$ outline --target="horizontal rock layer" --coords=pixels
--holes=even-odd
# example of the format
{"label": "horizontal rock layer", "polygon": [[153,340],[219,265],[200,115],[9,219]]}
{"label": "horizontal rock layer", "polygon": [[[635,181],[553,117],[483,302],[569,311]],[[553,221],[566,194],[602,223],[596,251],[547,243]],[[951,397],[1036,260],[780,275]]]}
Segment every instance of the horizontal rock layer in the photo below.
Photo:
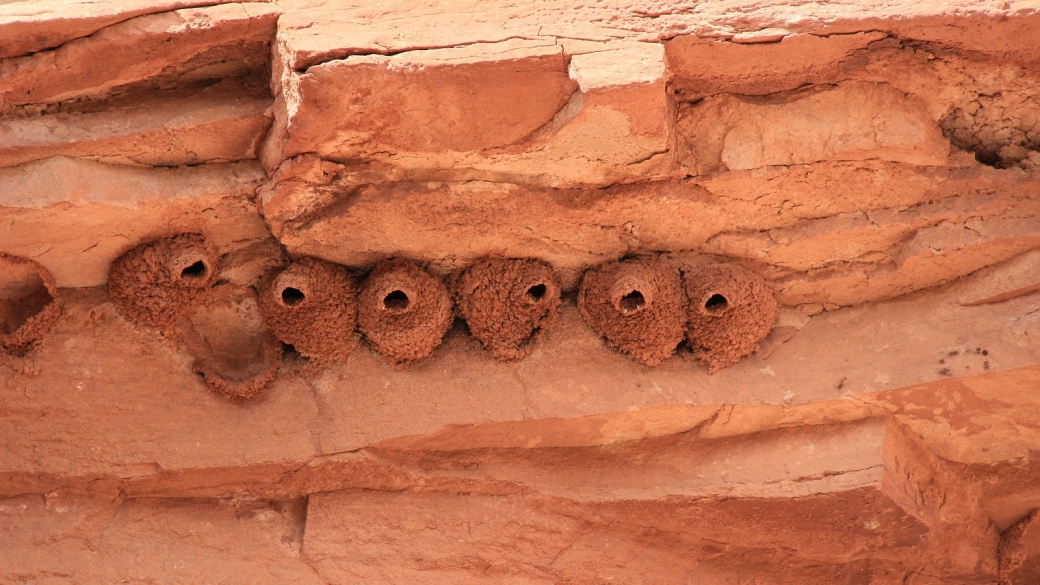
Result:
{"label": "horizontal rock layer", "polygon": [[[0,355],[0,574],[0,582],[543,583],[1032,583],[1038,578],[1036,432],[1040,170],[1040,12],[1027,3],[979,1],[956,7],[916,3],[631,3],[297,0],[254,2],[131,0],[61,2],[0,2],[0,252],[37,261],[62,311],[49,333],[26,353]],[[454,287],[458,273],[486,256],[540,259],[565,293],[555,322],[513,361],[496,361],[459,319],[428,358],[394,365],[347,330],[340,363],[306,358],[271,338],[251,300],[270,272],[304,256],[344,264],[359,281],[382,260],[404,257]],[[629,257],[652,258],[689,276],[709,263],[735,263],[767,280],[780,304],[779,319],[757,352],[711,376],[685,344],[655,369],[621,356],[582,321],[574,297],[585,271]],[[111,264],[131,248],[180,232],[204,236],[214,289],[168,332],[135,325],[116,309],[105,287]],[[236,373],[257,351],[286,359],[259,400],[231,402],[205,387],[214,363]],[[5,313],[16,299],[20,283],[0,281]]]}

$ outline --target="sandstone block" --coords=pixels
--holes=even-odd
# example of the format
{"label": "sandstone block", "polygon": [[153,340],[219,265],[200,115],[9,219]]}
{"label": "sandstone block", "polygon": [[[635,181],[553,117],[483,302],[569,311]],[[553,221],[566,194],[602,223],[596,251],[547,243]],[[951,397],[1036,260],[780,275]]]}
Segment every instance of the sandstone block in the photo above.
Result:
{"label": "sandstone block", "polygon": [[806,164],[811,162],[876,159],[919,165],[945,165],[950,145],[921,103],[885,84],[846,82],[832,87],[816,87],[786,95],[758,100],[725,95],[706,99],[694,105],[680,108],[677,124],[680,146],[679,156],[682,163],[692,174],[704,174],[724,170],[747,170],[769,166]]}
{"label": "sandstone block", "polygon": [[[39,375],[27,376],[5,366],[0,369],[5,391],[2,407],[6,415],[0,418],[0,435],[5,437],[5,456],[0,459],[0,493],[7,495],[50,490],[83,477],[116,481],[120,478],[171,485],[213,481],[215,471],[222,470],[218,483],[225,485],[239,478],[265,474],[269,477],[315,456],[317,448],[305,422],[317,416],[313,392],[307,385],[295,380],[275,380],[262,400],[245,405],[229,402],[208,389],[201,377],[192,372],[193,355],[148,329],[138,328],[119,316],[101,291],[77,291],[72,301],[63,297],[64,315],[49,335],[26,358],[39,369]],[[67,363],[66,371],[48,366],[58,362]],[[198,477],[190,478],[194,470],[201,470]],[[220,332],[206,329],[213,336]]]}
{"label": "sandstone block", "polygon": [[12,166],[57,155],[95,159],[115,163],[161,166],[195,165],[210,162],[228,162],[257,158],[257,145],[272,121],[267,112],[271,101],[239,92],[231,93],[205,90],[185,99],[162,98],[124,108],[87,113],[50,114],[34,117],[0,119],[0,166]]}
{"label": "sandstone block", "polygon": [[391,57],[353,56],[311,67],[303,73],[287,72],[283,75],[278,130],[264,147],[265,165],[272,171],[282,159],[313,152],[329,160],[346,161],[363,157],[385,162],[411,177],[506,180],[549,185],[599,185],[665,175],[670,172],[670,109],[664,89],[664,53],[660,45],[645,43],[600,44],[597,52],[574,55],[569,62],[558,46],[532,41],[508,41],[498,44],[402,53]]}
{"label": "sandstone block", "polygon": [[[100,3],[92,0],[35,0],[29,3],[5,3],[0,9],[0,59],[34,53],[59,46],[71,40],[88,36],[101,29],[135,17],[156,13],[213,4],[214,0],[119,0]],[[269,0],[243,0],[264,2]]]}
{"label": "sandstone block", "polygon": [[289,582],[310,585],[322,583],[309,566],[297,557],[302,537],[303,506],[295,502],[222,502],[193,499],[145,499],[121,500],[109,494],[86,494],[61,490],[44,496],[32,495],[0,500],[0,517],[5,529],[0,535],[0,544],[6,552],[0,560],[0,580],[15,582],[27,579],[53,583],[113,583],[129,581],[165,583],[216,582],[235,584],[262,583],[272,585]]}
{"label": "sandstone block", "polygon": [[777,43],[755,44],[743,44],[721,40],[701,39],[694,35],[683,35],[665,43],[671,83],[683,101],[693,101],[716,94],[764,95],[794,90],[807,85],[834,83],[840,80],[844,63],[856,52],[867,48],[872,42],[885,38],[885,33],[871,32],[842,35],[818,36],[810,34],[797,34],[785,36]]}
{"label": "sandstone block", "polygon": [[284,88],[288,118],[288,137],[282,151],[284,158],[315,151],[326,158],[347,159],[382,148],[404,151],[475,151],[509,146],[522,140],[549,121],[571,94],[577,85],[567,77],[564,56],[558,46],[518,41],[506,43],[491,54],[478,47],[429,51],[385,57],[356,56],[311,67],[290,87]]}
{"label": "sandstone block", "polygon": [[90,36],[70,41],[56,49],[0,61],[0,78],[4,82],[0,91],[0,104],[6,107],[28,104],[48,104],[85,98],[94,99],[104,97],[121,88],[147,81],[157,84],[178,79],[196,79],[219,78],[263,67],[268,58],[265,48],[273,38],[277,11],[273,7],[260,3],[237,3],[158,13],[131,19],[102,29]]}

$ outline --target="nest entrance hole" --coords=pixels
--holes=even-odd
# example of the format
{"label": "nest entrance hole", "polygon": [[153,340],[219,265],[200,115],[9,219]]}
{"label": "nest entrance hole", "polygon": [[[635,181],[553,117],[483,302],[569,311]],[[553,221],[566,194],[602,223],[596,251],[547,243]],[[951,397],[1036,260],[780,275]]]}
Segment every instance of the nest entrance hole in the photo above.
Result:
{"label": "nest entrance hole", "polygon": [[281,293],[281,299],[283,304],[287,306],[293,306],[297,305],[305,300],[306,296],[300,289],[293,287],[285,287]]}
{"label": "nest entrance hole", "polygon": [[539,302],[544,299],[547,292],[547,286],[544,284],[538,284],[530,287],[527,291],[527,295],[531,302],[535,303]]}
{"label": "nest entrance hole", "polygon": [[710,314],[720,314],[724,312],[728,309],[728,299],[723,295],[718,293],[714,293],[704,302],[704,310]]}
{"label": "nest entrance hole", "polygon": [[182,269],[180,276],[183,280],[202,280],[206,278],[208,274],[208,268],[203,260],[198,260]]}
{"label": "nest entrance hole", "polygon": [[403,291],[398,289],[390,292],[383,299],[383,309],[395,313],[402,313],[408,310],[410,304],[410,300],[407,294]]}
{"label": "nest entrance hole", "polygon": [[634,313],[642,309],[646,306],[646,300],[643,294],[638,290],[633,290],[622,296],[618,302],[617,308],[624,314],[629,314]]}

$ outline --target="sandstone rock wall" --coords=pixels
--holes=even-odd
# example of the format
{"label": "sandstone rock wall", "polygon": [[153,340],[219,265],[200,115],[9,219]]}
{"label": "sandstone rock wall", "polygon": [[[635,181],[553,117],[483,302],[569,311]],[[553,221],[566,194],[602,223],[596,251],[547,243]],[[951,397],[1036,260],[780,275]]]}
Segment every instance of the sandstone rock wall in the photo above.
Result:
{"label": "sandstone rock wall", "polygon": [[[851,584],[1030,583],[1039,579],[1036,400],[1040,369],[1040,6],[1032,2],[894,3],[477,1],[225,0],[0,1],[0,583],[847,583]],[[758,321],[707,335],[691,317],[742,303],[738,289],[702,291],[698,280],[720,271],[752,281]],[[149,245],[198,240],[203,256],[168,258]],[[188,283],[175,295],[147,278],[162,272]],[[614,275],[618,266],[654,266],[661,278]]]}

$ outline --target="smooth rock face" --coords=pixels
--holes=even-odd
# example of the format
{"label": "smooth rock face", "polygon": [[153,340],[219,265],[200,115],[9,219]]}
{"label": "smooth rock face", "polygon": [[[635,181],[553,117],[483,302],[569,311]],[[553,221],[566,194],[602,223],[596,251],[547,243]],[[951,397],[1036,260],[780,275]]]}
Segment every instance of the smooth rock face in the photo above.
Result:
{"label": "smooth rock face", "polygon": [[[0,2],[0,583],[554,583],[923,585],[1040,582],[1039,486],[1040,416],[1040,12],[1027,2],[677,2],[442,0],[77,0]],[[592,282],[620,266],[654,267],[667,286],[637,270]]]}
{"label": "smooth rock face", "polygon": [[689,108],[680,110],[677,126],[681,148],[679,159],[694,174],[704,174],[721,170],[741,171],[770,166],[805,164],[821,161],[839,161],[877,159],[916,165],[941,165],[945,162],[949,146],[922,105],[883,84],[842,83],[834,87],[818,87],[762,101],[747,100],[731,96],[708,98]]}

